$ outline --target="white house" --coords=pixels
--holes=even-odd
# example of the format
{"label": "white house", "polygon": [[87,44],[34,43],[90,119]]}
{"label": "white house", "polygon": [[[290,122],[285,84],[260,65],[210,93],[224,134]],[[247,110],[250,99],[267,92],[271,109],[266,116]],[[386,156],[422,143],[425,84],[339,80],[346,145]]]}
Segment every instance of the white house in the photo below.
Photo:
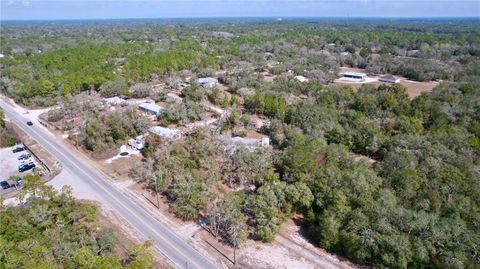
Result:
{"label": "white house", "polygon": [[154,101],[148,101],[138,105],[139,110],[150,115],[158,116],[162,112],[160,111],[164,109],[162,107],[155,104]]}
{"label": "white house", "polygon": [[197,83],[204,87],[211,88],[217,85],[218,84],[218,80],[215,78],[210,77],[206,77],[204,78],[199,78],[197,81]]}
{"label": "white house", "polygon": [[154,135],[158,135],[158,136],[172,139],[177,138],[178,138],[182,135],[181,134],[180,130],[176,129],[172,129],[159,126],[154,126],[149,129],[149,132]]}
{"label": "white house", "polygon": [[355,72],[345,72],[343,75],[343,77],[357,79],[362,80],[366,78],[366,74],[365,73]]}
{"label": "white house", "polygon": [[392,75],[387,75],[379,77],[379,81],[383,82],[392,83],[399,83],[400,81],[400,79]]}

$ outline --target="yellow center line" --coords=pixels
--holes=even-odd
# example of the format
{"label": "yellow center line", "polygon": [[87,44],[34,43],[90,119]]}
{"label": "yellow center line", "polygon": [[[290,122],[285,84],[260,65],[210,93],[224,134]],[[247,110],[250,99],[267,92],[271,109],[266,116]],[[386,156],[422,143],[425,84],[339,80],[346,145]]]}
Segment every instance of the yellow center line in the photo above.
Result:
{"label": "yellow center line", "polygon": [[[68,157],[60,150],[58,148],[42,137],[40,133],[36,132],[40,137],[43,141],[52,147],[56,150],[74,166],[78,169],[83,172],[86,177],[87,177],[104,191],[109,194],[112,198],[114,200],[120,204],[129,212],[135,217],[136,217],[154,233],[162,239],[171,247],[176,251],[181,254],[181,256],[187,260],[192,263],[198,268],[202,268],[195,261],[191,260],[181,251],[171,243],[163,236],[156,231],[157,230],[144,221],[133,211],[128,208],[122,201],[117,199],[115,195],[110,192],[110,191],[100,184],[96,182],[94,178],[88,174],[85,170],[80,167]],[[23,126],[24,131],[28,129]],[[16,115],[12,117],[18,119]],[[24,125],[22,121],[20,121],[22,125]],[[184,239],[178,238],[180,241]],[[124,219],[129,222],[125,217]],[[36,130],[31,130],[34,131]]]}

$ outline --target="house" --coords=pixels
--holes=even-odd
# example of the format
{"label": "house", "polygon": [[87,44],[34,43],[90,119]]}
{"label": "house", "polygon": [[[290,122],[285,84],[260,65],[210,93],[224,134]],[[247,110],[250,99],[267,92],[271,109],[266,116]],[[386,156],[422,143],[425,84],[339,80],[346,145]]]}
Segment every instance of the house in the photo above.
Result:
{"label": "house", "polygon": [[199,78],[197,81],[198,84],[202,86],[207,88],[211,88],[217,85],[218,84],[218,80],[215,78],[210,77],[207,77],[203,78]]}
{"label": "house", "polygon": [[149,132],[154,135],[156,135],[162,137],[173,139],[175,138],[179,138],[181,135],[181,134],[180,130],[176,129],[172,129],[158,126],[154,126],[149,129]]}
{"label": "house", "polygon": [[301,82],[302,82],[302,83],[307,81],[308,79],[303,76],[299,75],[298,75],[294,77],[294,80]]}
{"label": "house", "polygon": [[343,77],[357,79],[362,80],[366,78],[366,74],[365,73],[353,72],[345,72],[343,75]]}
{"label": "house", "polygon": [[151,115],[156,116],[160,115],[161,110],[163,110],[164,109],[160,106],[156,105],[154,101],[152,99],[151,101],[147,101],[138,105],[139,110],[147,114]]}
{"label": "house", "polygon": [[385,75],[380,77],[379,76],[379,81],[383,82],[392,83],[399,83],[400,81],[400,79],[392,75]]}

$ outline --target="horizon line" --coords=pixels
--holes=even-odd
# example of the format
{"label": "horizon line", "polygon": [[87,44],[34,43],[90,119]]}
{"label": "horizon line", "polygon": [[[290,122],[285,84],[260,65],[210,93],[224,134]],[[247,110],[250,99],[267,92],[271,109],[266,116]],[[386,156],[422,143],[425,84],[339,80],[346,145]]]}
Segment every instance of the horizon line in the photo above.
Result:
{"label": "horizon line", "polygon": [[209,16],[201,17],[203,16],[181,17],[135,17],[103,18],[74,18],[52,19],[1,19],[0,15],[0,22],[45,22],[68,21],[99,21],[128,20],[152,20],[175,19],[272,19],[279,20],[311,19],[382,19],[389,20],[428,19],[457,19],[480,20],[480,16],[414,16],[410,17],[406,16],[391,17],[371,16]]}

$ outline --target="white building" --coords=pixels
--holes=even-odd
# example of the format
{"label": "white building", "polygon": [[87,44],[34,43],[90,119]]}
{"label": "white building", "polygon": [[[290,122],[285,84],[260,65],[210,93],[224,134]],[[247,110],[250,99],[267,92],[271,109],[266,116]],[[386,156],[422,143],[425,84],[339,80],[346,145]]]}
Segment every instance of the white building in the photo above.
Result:
{"label": "white building", "polygon": [[164,109],[162,107],[155,104],[154,101],[148,101],[138,105],[139,110],[150,115],[158,116],[162,112],[160,111]]}
{"label": "white building", "polygon": [[159,135],[157,136],[173,139],[178,138],[182,135],[181,134],[180,130],[176,129],[172,129],[159,126],[154,126],[149,129],[149,132],[154,135]]}
{"label": "white building", "polygon": [[294,80],[301,82],[302,82],[302,83],[307,81],[308,79],[306,77],[299,75],[298,75],[294,77]]}
{"label": "white building", "polygon": [[379,79],[379,81],[384,82],[391,83],[395,84],[393,83],[399,83],[400,81],[400,79],[392,75],[384,75],[386,76],[381,76]]}
{"label": "white building", "polygon": [[215,78],[210,77],[206,77],[204,78],[199,78],[197,81],[198,84],[204,87],[211,88],[215,87],[218,83],[218,80]]}
{"label": "white building", "polygon": [[129,139],[128,141],[128,145],[129,145],[133,148],[137,150],[140,150],[144,148],[144,141],[141,139]]}
{"label": "white building", "polygon": [[345,72],[343,75],[343,77],[357,79],[362,80],[366,78],[366,74],[365,73],[355,72]]}

